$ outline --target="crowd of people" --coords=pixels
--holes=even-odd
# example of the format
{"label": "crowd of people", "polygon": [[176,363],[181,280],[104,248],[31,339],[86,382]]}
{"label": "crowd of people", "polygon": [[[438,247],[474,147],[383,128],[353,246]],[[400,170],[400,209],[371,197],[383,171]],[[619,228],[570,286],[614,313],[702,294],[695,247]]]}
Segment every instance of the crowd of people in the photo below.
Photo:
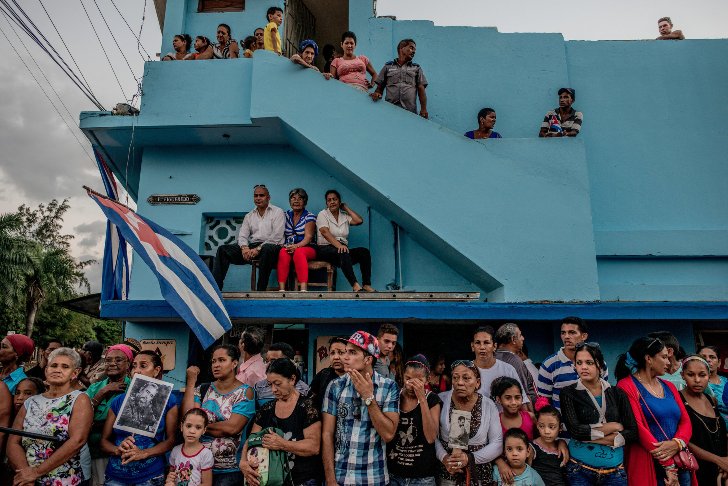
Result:
{"label": "crowd of people", "polygon": [[[366,93],[375,101],[384,98],[390,103],[429,119],[426,90],[428,82],[421,66],[413,62],[416,52],[416,41],[410,38],[401,40],[397,46],[397,58],[386,63],[378,74],[367,56],[355,53],[357,42],[356,33],[349,31],[342,33],[340,53],[329,43],[323,48],[324,64],[323,76],[327,79],[334,78]],[[238,43],[232,36],[230,25],[220,24],[216,32],[217,43],[213,43],[206,36],[196,36],[194,43],[194,52],[192,52],[192,37],[188,34],[177,34],[173,40],[174,51],[162,57],[162,61],[220,59],[246,57],[251,58],[255,51],[261,49],[283,54],[280,31],[283,20],[283,9],[271,6],[266,13],[267,26],[254,29],[254,33]],[[547,112],[538,133],[538,137],[576,137],[580,131],[583,121],[583,113],[575,110],[572,106],[575,100],[575,89],[565,87],[558,90],[559,106]],[[495,129],[496,113],[493,108],[487,107],[479,110],[476,120],[479,127],[464,134],[467,138],[474,139],[503,138]],[[315,40],[307,39],[299,43],[298,52],[291,56],[292,62],[320,72],[314,61],[320,50]],[[659,40],[683,40],[685,35],[679,30],[674,30],[670,17],[663,17],[658,20]]]}
{"label": "crowd of people", "polygon": [[[230,264],[242,265],[256,263],[258,270],[257,291],[266,291],[272,270],[276,270],[279,291],[292,290],[289,280],[290,269],[292,265],[300,291],[307,291],[309,279],[309,261],[321,261],[329,263],[340,269],[354,291],[374,292],[371,282],[371,255],[366,247],[349,247],[349,227],[361,225],[364,220],[358,213],[343,201],[340,193],[333,188],[324,193],[325,208],[316,215],[306,209],[308,202],[308,195],[304,188],[294,188],[289,193],[290,209],[285,211],[270,203],[271,195],[266,185],[258,184],[253,187],[254,208],[244,218],[238,234],[237,244],[222,245],[218,247],[211,272],[221,290]],[[361,281],[357,278],[353,267],[358,264],[361,272]]]}
{"label": "crowd of people", "polygon": [[[78,352],[56,340],[48,342],[33,373],[42,377],[28,376],[23,365],[34,352],[34,341],[20,334],[6,336],[0,346],[0,425],[19,432],[0,435],[0,446],[7,449],[3,484],[193,486],[260,484],[329,485],[660,485],[673,486],[725,484],[728,474],[725,377],[718,375],[718,349],[704,345],[688,356],[672,333],[656,332],[636,339],[615,364],[616,387],[607,381],[609,373],[600,345],[589,341],[586,321],[574,316],[561,320],[561,348],[542,362],[534,378],[524,351],[525,337],[516,323],[475,328],[469,341],[473,355],[446,365],[444,357],[415,354],[406,361],[397,356],[399,328],[383,323],[376,336],[363,331],[329,339],[328,366],[317,373],[309,385],[304,383],[291,346],[283,341],[266,346],[264,329],[252,326],[243,330],[237,346],[224,343],[213,348],[210,364],[212,382],[200,382],[201,369],[189,366],[183,395],[167,397],[157,417],[151,417],[153,397],[164,377],[161,357],[153,351],[139,349],[133,341],[117,344],[99,353],[100,343],[89,342]],[[116,418],[122,412],[132,422],[158,424],[146,434],[128,432]],[[143,396],[120,413],[136,376],[151,380],[138,395]]]}

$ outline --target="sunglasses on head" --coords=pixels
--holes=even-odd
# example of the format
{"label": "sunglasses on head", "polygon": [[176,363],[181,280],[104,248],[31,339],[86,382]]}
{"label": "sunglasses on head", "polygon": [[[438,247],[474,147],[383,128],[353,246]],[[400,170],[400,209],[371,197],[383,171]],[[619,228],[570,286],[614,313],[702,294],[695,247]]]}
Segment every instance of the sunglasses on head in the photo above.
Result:
{"label": "sunglasses on head", "polygon": [[453,370],[458,366],[464,366],[470,368],[474,367],[474,364],[472,360],[455,360],[451,365],[451,370]]}
{"label": "sunglasses on head", "polygon": [[259,188],[267,188],[265,184],[257,184],[253,187],[254,189]]}
{"label": "sunglasses on head", "polygon": [[575,349],[577,350],[581,349],[585,347],[600,349],[600,347],[599,343],[595,342],[590,342],[582,341],[584,342],[580,342],[575,345]]}

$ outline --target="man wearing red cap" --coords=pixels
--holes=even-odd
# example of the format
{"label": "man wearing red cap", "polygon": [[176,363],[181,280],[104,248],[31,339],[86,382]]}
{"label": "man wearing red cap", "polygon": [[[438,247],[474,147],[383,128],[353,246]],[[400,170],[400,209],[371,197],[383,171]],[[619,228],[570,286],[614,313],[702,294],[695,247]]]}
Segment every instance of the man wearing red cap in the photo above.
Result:
{"label": "man wearing red cap", "polygon": [[380,353],[378,341],[375,337],[364,331],[357,331],[348,340],[346,353],[343,359],[346,374],[332,381],[327,390],[322,407],[322,452],[326,484],[382,486],[389,484],[384,446],[394,438],[399,419],[399,390],[396,383],[374,371],[373,367]]}
{"label": "man wearing red cap", "polygon": [[0,373],[0,378],[7,386],[11,394],[13,394],[18,383],[27,377],[21,365],[32,356],[34,349],[34,344],[33,340],[26,336],[21,334],[10,334],[0,341],[0,363],[2,366]]}

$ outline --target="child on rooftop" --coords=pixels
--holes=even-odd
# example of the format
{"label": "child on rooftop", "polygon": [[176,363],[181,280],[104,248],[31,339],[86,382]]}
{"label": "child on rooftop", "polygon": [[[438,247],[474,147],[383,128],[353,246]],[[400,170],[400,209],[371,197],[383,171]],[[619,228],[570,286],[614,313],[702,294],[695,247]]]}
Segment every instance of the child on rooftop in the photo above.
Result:
{"label": "child on rooftop", "polygon": [[274,6],[269,8],[267,12],[267,17],[268,23],[264,30],[264,46],[265,50],[273,51],[282,56],[282,51],[281,38],[279,29],[283,22],[283,9]]}

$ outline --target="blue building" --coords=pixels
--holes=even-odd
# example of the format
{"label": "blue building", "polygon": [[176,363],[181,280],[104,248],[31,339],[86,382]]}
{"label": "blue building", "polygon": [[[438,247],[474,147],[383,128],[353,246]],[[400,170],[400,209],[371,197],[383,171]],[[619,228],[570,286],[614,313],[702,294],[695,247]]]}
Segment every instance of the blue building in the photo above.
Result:
{"label": "blue building", "polygon": [[[728,40],[565,42],[561,34],[501,33],[494,28],[438,27],[427,21],[402,21],[374,17],[371,1],[289,0],[286,5],[284,46],[290,51],[299,40],[309,37],[338,46],[340,33],[349,28],[358,34],[357,53],[367,55],[377,70],[396,55],[397,41],[410,37],[417,41],[416,60],[427,74],[430,121],[383,102],[374,103],[361,92],[263,50],[250,59],[146,63],[140,116],[113,116],[107,112],[82,112],[81,129],[107,160],[143,214],[172,231],[203,255],[214,255],[217,245],[232,241],[245,213],[252,209],[252,186],[263,182],[270,190],[273,204],[286,209],[289,189],[304,186],[310,195],[309,211],[323,210],[325,189],[338,188],[346,202],[365,216],[365,224],[352,230],[352,245],[371,248],[374,287],[381,291],[374,301],[353,294],[263,295],[250,291],[250,266],[233,267],[225,283],[226,306],[236,327],[252,323],[275,324],[274,337],[294,341],[313,367],[317,337],[349,333],[358,328],[374,330],[384,321],[399,323],[407,351],[443,352],[451,358],[470,356],[469,333],[475,323],[519,322],[536,363],[559,347],[559,318],[578,314],[591,323],[590,339],[602,343],[610,367],[632,339],[650,330],[671,330],[690,351],[694,342],[707,341],[728,346],[728,175]],[[161,295],[152,272],[138,258],[134,261],[129,301],[102,302],[101,316],[126,320],[125,334],[135,338],[176,340],[175,368],[167,375],[182,384],[193,337]],[[212,37],[219,22],[229,23],[237,40],[263,25],[268,3],[247,1],[162,0],[155,2],[163,34],[162,53],[170,51],[173,35],[184,32]],[[584,127],[577,138],[538,139],[543,114],[557,105],[556,91],[565,85],[576,89],[576,109],[584,113]],[[500,139],[483,142],[466,139],[462,133],[477,127],[476,114],[485,105],[497,109]],[[195,205],[152,205],[147,198],[157,194],[197,194],[201,200]],[[338,290],[349,290],[340,274]]]}

